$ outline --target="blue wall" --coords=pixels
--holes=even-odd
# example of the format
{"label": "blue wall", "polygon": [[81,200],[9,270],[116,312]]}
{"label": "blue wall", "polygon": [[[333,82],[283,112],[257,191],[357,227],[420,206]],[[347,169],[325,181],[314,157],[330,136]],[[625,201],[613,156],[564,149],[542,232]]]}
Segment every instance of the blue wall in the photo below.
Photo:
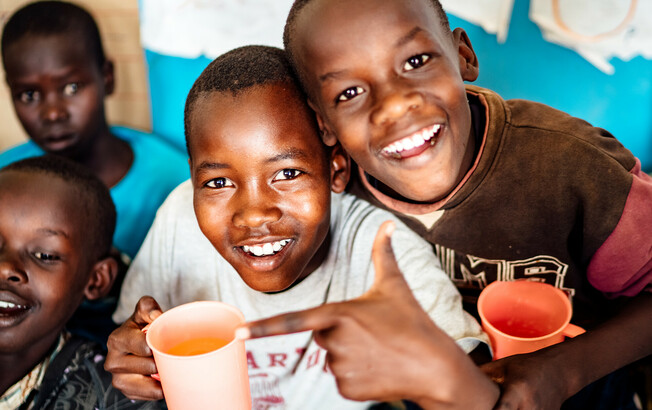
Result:
{"label": "blue wall", "polygon": [[[494,35],[488,35],[483,29],[450,15],[451,27],[463,27],[467,32],[480,61],[480,75],[475,84],[493,89],[506,98],[524,98],[544,103],[586,120],[594,125],[607,129],[614,135],[641,160],[644,170],[652,172],[652,61],[638,58],[628,62],[613,60],[615,75],[606,75],[571,50],[547,42],[542,38],[539,28],[528,18],[529,0],[516,0],[506,44],[498,44]],[[185,147],[183,136],[183,109],[186,95],[195,79],[211,60],[207,58],[187,59],[166,56],[146,51],[151,90],[153,131],[169,138],[177,146]]]}
{"label": "blue wall", "polygon": [[145,54],[150,86],[150,92],[152,115],[152,128],[153,132],[163,136],[176,146],[185,151],[185,143],[183,121],[183,116],[186,97],[195,80],[212,60],[205,57],[201,57],[194,59],[181,58],[168,56],[145,50]]}
{"label": "blue wall", "polygon": [[503,44],[498,44],[494,35],[489,35],[482,29],[454,16],[450,16],[451,27],[463,27],[467,32],[480,62],[480,75],[475,84],[495,90],[505,98],[524,98],[544,103],[588,121],[594,125],[608,130],[640,159],[646,172],[652,171],[652,62],[639,57],[628,62],[615,59],[611,61],[615,68],[615,75],[604,74],[573,51],[543,40],[539,27],[528,18],[529,0],[515,0],[507,41]]}

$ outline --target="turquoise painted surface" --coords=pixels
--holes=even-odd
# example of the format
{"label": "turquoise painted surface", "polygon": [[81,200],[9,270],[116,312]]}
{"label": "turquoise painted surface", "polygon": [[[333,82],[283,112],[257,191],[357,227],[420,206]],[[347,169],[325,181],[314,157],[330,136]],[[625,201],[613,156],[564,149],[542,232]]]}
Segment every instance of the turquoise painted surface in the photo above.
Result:
{"label": "turquoise painted surface", "polygon": [[463,27],[469,36],[480,63],[480,75],[475,84],[495,90],[505,98],[524,98],[544,103],[608,130],[640,159],[644,170],[652,172],[652,61],[638,57],[626,63],[616,58],[611,61],[615,68],[615,75],[604,74],[573,51],[543,40],[539,27],[528,18],[529,0],[516,0],[507,39],[504,44],[498,44],[494,35],[489,35],[482,29],[454,16],[450,16],[451,27]]}
{"label": "turquoise painted surface", "polygon": [[211,60],[205,57],[201,57],[194,59],[189,59],[169,56],[145,50],[146,61],[149,80],[152,115],[152,131],[162,136],[181,149],[186,150],[185,143],[183,117],[185,102],[188,93],[194,82]]}

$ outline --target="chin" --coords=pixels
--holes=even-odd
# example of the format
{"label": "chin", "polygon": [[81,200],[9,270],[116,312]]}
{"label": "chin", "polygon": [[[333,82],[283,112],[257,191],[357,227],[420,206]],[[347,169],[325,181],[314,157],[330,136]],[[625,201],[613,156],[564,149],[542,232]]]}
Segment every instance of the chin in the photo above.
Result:
{"label": "chin", "polygon": [[276,293],[284,291],[292,287],[294,283],[286,284],[288,283],[279,283],[276,281],[264,281],[253,279],[255,280],[249,280],[241,275],[241,277],[247,286],[256,291],[266,293]]}

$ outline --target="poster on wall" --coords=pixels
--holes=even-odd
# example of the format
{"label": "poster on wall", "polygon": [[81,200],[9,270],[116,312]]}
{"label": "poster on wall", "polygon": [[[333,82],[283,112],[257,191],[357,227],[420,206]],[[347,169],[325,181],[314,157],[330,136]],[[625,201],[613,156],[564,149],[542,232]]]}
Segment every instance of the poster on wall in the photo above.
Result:
{"label": "poster on wall", "polygon": [[293,0],[141,0],[141,39],[144,48],[162,54],[179,57],[192,58],[203,56],[214,58],[226,51],[247,44],[255,44],[282,47],[282,34],[285,21]]}
{"label": "poster on wall", "polygon": [[652,60],[652,0],[530,0],[530,19],[539,26],[545,39],[553,43],[572,49],[599,69],[608,74],[613,74],[614,68],[609,62],[613,57],[627,61],[639,55]]}
{"label": "poster on wall", "polygon": [[[530,0],[529,16],[532,21],[538,25],[545,40],[573,50],[604,73],[613,74],[614,68],[609,61],[613,58],[618,58],[626,62],[638,55],[652,60],[652,0]],[[506,41],[514,4],[514,0],[440,0],[447,12],[483,28],[487,33],[496,35],[499,44]]]}
{"label": "poster on wall", "polygon": [[482,27],[486,32],[497,35],[497,41],[503,44],[506,40],[512,13],[514,0],[440,0],[445,11],[476,25]]}

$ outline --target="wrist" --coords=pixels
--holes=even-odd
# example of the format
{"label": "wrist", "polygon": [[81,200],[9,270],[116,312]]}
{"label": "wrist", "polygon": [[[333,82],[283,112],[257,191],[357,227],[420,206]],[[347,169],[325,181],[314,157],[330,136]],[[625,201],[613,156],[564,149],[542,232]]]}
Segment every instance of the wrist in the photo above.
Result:
{"label": "wrist", "polygon": [[486,377],[482,377],[474,381],[470,381],[466,386],[466,391],[461,392],[453,397],[449,397],[443,402],[441,396],[426,396],[414,401],[424,410],[446,409],[475,410],[490,410],[494,409],[500,397],[500,389],[498,385]]}
{"label": "wrist", "polygon": [[[412,400],[425,410],[434,409],[485,409],[490,410],[494,408],[500,397],[500,387],[478,368],[468,355],[451,340],[454,349],[449,349],[449,354],[445,356],[431,356],[430,361],[425,357],[421,365],[430,371],[422,378],[420,383],[423,387],[421,396],[412,398]],[[422,383],[425,379],[428,383]]]}

